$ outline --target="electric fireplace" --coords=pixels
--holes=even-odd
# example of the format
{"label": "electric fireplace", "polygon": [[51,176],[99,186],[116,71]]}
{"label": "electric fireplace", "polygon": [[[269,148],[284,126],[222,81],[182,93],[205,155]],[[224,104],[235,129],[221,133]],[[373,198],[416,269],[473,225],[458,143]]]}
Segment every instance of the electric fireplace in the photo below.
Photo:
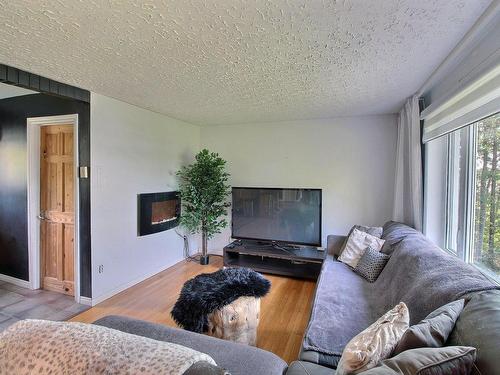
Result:
{"label": "electric fireplace", "polygon": [[180,197],[179,192],[173,191],[175,192],[166,192],[142,194],[138,194],[138,235],[142,236],[167,230],[175,227],[178,225],[180,217]]}

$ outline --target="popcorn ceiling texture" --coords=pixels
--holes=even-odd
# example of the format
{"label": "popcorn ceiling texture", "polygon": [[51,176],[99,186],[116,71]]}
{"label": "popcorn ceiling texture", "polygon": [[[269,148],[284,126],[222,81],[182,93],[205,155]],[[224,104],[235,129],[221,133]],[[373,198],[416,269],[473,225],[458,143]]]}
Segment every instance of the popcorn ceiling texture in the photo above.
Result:
{"label": "popcorn ceiling texture", "polygon": [[387,113],[399,111],[404,99],[415,92],[473,24],[489,4],[490,0],[308,0],[184,0],[162,1],[74,0],[0,0],[0,62],[197,124],[225,124]]}

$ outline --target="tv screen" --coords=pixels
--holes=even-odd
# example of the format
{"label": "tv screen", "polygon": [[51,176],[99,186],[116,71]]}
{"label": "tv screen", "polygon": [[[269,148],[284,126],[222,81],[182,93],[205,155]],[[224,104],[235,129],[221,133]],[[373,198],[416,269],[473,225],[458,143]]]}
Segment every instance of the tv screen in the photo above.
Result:
{"label": "tv screen", "polygon": [[242,239],[270,241],[316,246],[321,246],[321,205],[322,193],[321,189],[268,188],[256,188],[234,187],[232,191],[232,237],[236,239]]}

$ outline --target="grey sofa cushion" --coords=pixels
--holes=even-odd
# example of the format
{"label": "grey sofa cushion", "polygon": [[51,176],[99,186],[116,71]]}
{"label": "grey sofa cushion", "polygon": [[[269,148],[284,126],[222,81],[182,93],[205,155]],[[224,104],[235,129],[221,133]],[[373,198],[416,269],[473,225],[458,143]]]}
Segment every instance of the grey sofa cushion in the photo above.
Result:
{"label": "grey sofa cushion", "polygon": [[456,322],[455,326],[448,340],[447,345],[465,345],[477,348],[477,359],[473,370],[473,374],[498,374],[500,367],[500,290],[493,290],[473,294],[466,297],[468,301]]}
{"label": "grey sofa cushion", "polygon": [[394,250],[396,245],[402,241],[403,239],[421,235],[421,234],[410,227],[398,222],[390,221],[385,223],[383,227],[383,232],[381,238],[385,240],[384,245],[381,251],[387,254],[391,254]]}
{"label": "grey sofa cushion", "polygon": [[[388,310],[384,304],[380,302],[381,291],[377,290],[374,284],[368,282],[354,272],[346,265],[328,256],[323,265],[320,277],[317,283],[316,292],[309,324],[305,335],[300,359],[310,361],[313,357],[314,362],[327,366],[336,367],[345,346],[353,337],[362,331],[375,321]],[[315,357],[310,351],[321,353]]]}
{"label": "grey sofa cushion", "polygon": [[452,346],[453,347],[433,348],[423,348],[408,350],[392,358],[384,360],[376,367],[359,374],[366,375],[394,375],[398,374],[409,375],[426,375],[453,374],[468,375],[472,370],[475,358],[476,352],[475,348],[470,347]]}
{"label": "grey sofa cushion", "polygon": [[334,369],[337,367],[341,357],[341,355],[335,354],[327,354],[316,351],[310,350],[305,350],[302,348],[299,355],[299,359],[302,361],[309,362],[330,368]]}
{"label": "grey sofa cushion", "polygon": [[231,375],[226,371],[219,366],[215,366],[208,362],[204,361],[198,361],[192,365],[189,369],[185,371],[183,375]]}
{"label": "grey sofa cushion", "polygon": [[374,285],[382,291],[381,301],[387,305],[392,306],[402,301],[406,303],[410,310],[410,323],[415,324],[425,318],[428,314],[444,304],[463,298],[464,294],[477,291],[500,288],[500,286],[491,282],[474,267],[440,249],[422,234],[405,225],[393,222],[382,236],[390,239],[399,241],[395,246],[390,259]]}
{"label": "grey sofa cushion", "polygon": [[396,355],[406,350],[424,347],[440,347],[444,346],[455,325],[455,323],[463,309],[465,300],[461,299],[447,304],[439,308],[431,313],[422,321],[417,324],[410,327],[405,333],[394,350],[393,355]]}
{"label": "grey sofa cushion", "polygon": [[287,368],[287,364],[283,360],[272,353],[253,347],[218,339],[204,335],[169,327],[140,320],[133,319],[121,316],[106,316],[93,323],[96,324],[161,341],[171,342],[191,348],[207,354],[211,356],[219,366],[227,370],[231,375],[252,375],[259,374],[282,375]]}
{"label": "grey sofa cushion", "polygon": [[371,283],[375,282],[379,275],[382,271],[390,257],[389,255],[381,253],[381,252],[368,247],[358,262],[354,270],[358,274],[364,278]]}
{"label": "grey sofa cushion", "polygon": [[335,375],[335,370],[330,368],[321,366],[313,363],[302,361],[296,361],[291,363],[285,375]]}

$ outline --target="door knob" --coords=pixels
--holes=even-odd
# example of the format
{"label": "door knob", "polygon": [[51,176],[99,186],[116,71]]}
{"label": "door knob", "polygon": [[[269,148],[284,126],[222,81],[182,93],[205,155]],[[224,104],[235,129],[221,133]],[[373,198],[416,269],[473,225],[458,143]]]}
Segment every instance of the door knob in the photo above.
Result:
{"label": "door knob", "polygon": [[38,218],[40,220],[45,220],[47,219],[44,212],[43,211],[39,213]]}

